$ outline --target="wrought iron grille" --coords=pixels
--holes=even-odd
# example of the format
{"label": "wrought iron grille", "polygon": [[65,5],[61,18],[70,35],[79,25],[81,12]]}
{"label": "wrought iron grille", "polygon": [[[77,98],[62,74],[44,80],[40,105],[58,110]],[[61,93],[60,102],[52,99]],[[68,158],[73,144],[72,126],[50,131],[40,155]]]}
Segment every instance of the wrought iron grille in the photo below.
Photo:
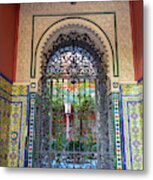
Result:
{"label": "wrought iron grille", "polygon": [[104,54],[97,51],[87,34],[79,35],[73,32],[68,35],[60,35],[54,44],[51,51],[49,50],[46,54],[44,53],[45,62],[42,66],[41,90],[38,106],[38,122],[36,130],[36,134],[40,134],[36,141],[36,166],[39,167],[66,168],[108,168],[113,161],[110,157],[109,152],[108,127],[107,118],[108,111],[107,106],[107,96],[106,79],[107,66],[102,58]]}
{"label": "wrought iron grille", "polygon": [[52,100],[51,98],[52,104],[52,131],[51,129],[52,135],[51,149],[52,157],[52,167],[71,167],[73,168],[78,167],[83,168],[87,167],[96,168],[96,155],[97,151],[96,142],[96,129],[95,106],[95,89],[94,80],[85,79],[79,80],[75,83],[70,79],[66,79],[51,79],[52,82],[48,81],[48,84],[52,83]]}
{"label": "wrought iron grille", "polygon": [[47,81],[48,97],[50,97],[48,100],[51,107],[49,114],[51,122],[51,140],[50,144],[51,148],[51,168],[96,168],[97,160],[96,128],[95,107],[95,78],[96,74],[93,67],[92,63],[93,57],[85,50],[79,47],[74,47],[70,46],[61,49],[54,54],[48,64],[47,69]]}

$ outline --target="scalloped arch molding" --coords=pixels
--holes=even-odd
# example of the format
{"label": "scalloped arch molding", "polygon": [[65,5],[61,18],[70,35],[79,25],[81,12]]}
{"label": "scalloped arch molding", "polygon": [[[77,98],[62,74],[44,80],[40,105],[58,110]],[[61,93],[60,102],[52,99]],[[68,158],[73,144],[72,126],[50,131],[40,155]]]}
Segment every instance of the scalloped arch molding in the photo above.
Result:
{"label": "scalloped arch molding", "polygon": [[36,45],[32,54],[31,65],[31,78],[34,78],[39,79],[40,77],[40,69],[41,63],[40,65],[41,59],[41,55],[43,47],[46,45],[46,41],[50,39],[52,41],[56,40],[57,36],[64,31],[67,32],[71,30],[73,26],[74,27],[79,27],[75,30],[79,32],[84,32],[88,34],[94,41],[99,49],[105,48],[107,52],[107,58],[109,67],[109,71],[108,75],[111,76],[117,76],[118,63],[115,61],[117,60],[114,56],[114,50],[112,46],[111,42],[105,31],[96,24],[85,18],[75,17],[67,17],[69,18],[64,18],[58,21],[46,28],[46,29],[39,39],[39,40]]}

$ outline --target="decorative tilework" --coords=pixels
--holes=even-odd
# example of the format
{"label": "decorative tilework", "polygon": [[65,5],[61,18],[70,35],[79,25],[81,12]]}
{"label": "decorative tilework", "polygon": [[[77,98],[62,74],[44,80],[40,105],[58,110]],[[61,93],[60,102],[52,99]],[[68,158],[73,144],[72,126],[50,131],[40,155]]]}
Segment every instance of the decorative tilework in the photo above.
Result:
{"label": "decorative tilework", "polygon": [[121,110],[122,120],[122,135],[123,143],[122,143],[124,159],[124,169],[138,170],[142,170],[143,168],[143,93],[142,95],[143,89],[143,85],[141,84],[136,84],[134,85],[121,85],[120,89],[121,91]]}
{"label": "decorative tilework", "polygon": [[26,96],[27,94],[27,86],[23,85],[14,85],[12,88],[12,95],[13,95],[16,96],[14,95],[21,96]]}
{"label": "decorative tilework", "polygon": [[115,92],[117,93],[113,92],[115,93],[112,93],[112,97],[113,109],[114,125],[115,129],[115,147],[116,163],[116,169],[121,170],[122,168],[122,163],[121,148],[121,140],[120,125],[120,120],[119,105],[119,93]]}
{"label": "decorative tilework", "polygon": [[1,91],[7,92],[7,93],[11,94],[12,90],[12,84],[5,76],[0,73],[0,87]]}
{"label": "decorative tilework", "polygon": [[130,142],[131,154],[130,153],[132,169],[141,170],[143,165],[142,163],[143,161],[143,151],[142,153],[143,147],[143,141],[142,143],[143,136],[142,121],[143,123],[142,114],[142,101],[129,101],[127,102],[128,120],[128,128],[130,132]]}
{"label": "decorative tilework", "polygon": [[29,134],[28,149],[28,167],[33,167],[33,155],[34,141],[33,136],[34,138],[34,131],[35,115],[35,107],[36,93],[32,93],[31,91],[30,96],[30,114],[29,119],[30,117],[29,122]]}
{"label": "decorative tilework", "polygon": [[30,86],[32,87],[30,88],[36,88],[36,83],[34,82],[32,82]]}
{"label": "decorative tilework", "polygon": [[10,117],[11,107],[10,101],[4,98],[2,95],[1,90],[0,93],[0,166],[7,166],[8,147],[9,143],[9,133],[7,133],[9,130],[10,125],[9,127],[10,120],[9,122]]}
{"label": "decorative tilework", "polygon": [[1,150],[0,151],[0,165],[2,166],[15,167],[24,167],[25,155],[25,143],[27,130],[28,100],[28,92],[29,87],[24,85],[14,85],[10,82],[1,74],[0,75],[0,131],[0,142],[2,146]]}
{"label": "decorative tilework", "polygon": [[135,95],[136,96],[140,94],[142,94],[143,86],[142,82],[141,84],[137,85],[139,84],[125,84],[121,85],[121,91],[123,92],[121,92],[123,96],[130,96]]}
{"label": "decorative tilework", "polygon": [[118,88],[119,87],[119,83],[117,82],[113,82],[113,88]]}
{"label": "decorative tilework", "polygon": [[[22,119],[22,113],[21,115],[22,109],[22,102],[11,102],[11,111],[10,122],[9,141],[9,145],[8,162],[8,166],[11,167],[18,167],[20,166],[19,162],[20,158],[20,141],[21,141],[20,137],[21,131],[20,126],[20,122],[22,121],[21,117]],[[18,138],[12,138],[12,134],[16,134],[15,133],[19,135]]]}
{"label": "decorative tilework", "polygon": [[[14,94],[11,101],[15,103],[12,106],[12,110],[11,114],[14,114],[11,117],[11,124],[12,122],[12,118],[13,120],[14,116],[18,116],[18,114],[13,107],[16,103],[16,102],[20,102],[21,103],[21,107],[19,112],[20,118],[15,125],[16,128],[18,125],[18,139],[20,139],[19,146],[18,145],[19,149],[18,164],[19,167],[23,167],[24,166],[25,154],[25,146],[27,133],[28,121],[27,122],[28,114],[28,89],[29,89],[26,85],[25,87],[21,86],[15,86],[17,87],[13,87],[12,89],[16,88],[16,92],[14,92],[15,95],[16,93],[16,97]],[[11,125],[11,129],[10,133],[13,129],[14,132],[13,125]],[[13,91],[11,92],[13,93]]]}
{"label": "decorative tilework", "polygon": [[[113,116],[114,121],[115,137],[115,154],[116,158],[115,161],[116,169],[143,170],[143,93],[142,95],[143,87],[143,83],[138,84],[124,85],[120,86],[120,96],[118,92],[112,92]],[[0,74],[0,147],[0,166],[19,167],[24,167],[25,157],[25,153],[26,141],[28,125],[28,97],[29,87],[22,85],[14,85],[12,84]],[[35,114],[35,109],[36,93],[30,93],[30,113],[28,145],[28,167],[33,167],[34,136]]]}

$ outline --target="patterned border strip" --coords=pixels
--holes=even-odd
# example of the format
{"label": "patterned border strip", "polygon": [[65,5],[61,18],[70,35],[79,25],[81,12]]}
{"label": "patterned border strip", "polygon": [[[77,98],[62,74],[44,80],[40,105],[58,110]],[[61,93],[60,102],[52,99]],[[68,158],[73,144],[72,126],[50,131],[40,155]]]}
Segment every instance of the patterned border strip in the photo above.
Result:
{"label": "patterned border strip", "polygon": [[120,121],[119,106],[119,93],[113,93],[113,107],[114,113],[113,113],[115,128],[115,147],[116,153],[115,151],[116,157],[116,169],[121,170],[122,168],[122,162],[121,147],[121,137],[120,128],[121,130],[120,125]]}
{"label": "patterned border strip", "polygon": [[[143,169],[143,165],[139,168],[136,167],[137,162],[140,161],[140,158],[139,158],[134,161],[132,160],[133,152],[132,153],[134,145],[137,146],[139,145],[138,142],[137,138],[135,144],[131,144],[131,140],[132,132],[130,129],[131,120],[130,113],[129,105],[137,103],[142,103],[143,105],[143,85],[141,84],[131,85],[124,85],[124,84],[120,86],[120,90],[121,106],[121,114],[122,120],[121,118],[122,124],[122,140],[123,154],[124,166],[124,170],[128,169],[129,170],[141,170]],[[140,149],[138,152],[139,155],[140,151]],[[137,155],[136,157],[138,157]]]}
{"label": "patterned border strip", "polygon": [[30,93],[30,107],[29,122],[29,134],[28,149],[28,167],[33,167],[33,156],[34,140],[34,132],[35,116],[35,107],[36,93]]}
{"label": "patterned border strip", "polygon": [[[133,100],[131,101],[127,101],[127,107],[128,121],[129,141],[130,153],[130,157],[131,169],[134,170],[142,170],[141,163],[143,158],[141,153],[142,153],[141,151],[143,144],[141,141],[142,141],[142,137],[139,135],[138,137],[138,134],[142,134],[141,133],[139,133],[143,131],[140,131],[140,129],[138,129],[138,127],[141,123],[141,121],[140,119],[138,123],[136,120],[138,117],[135,113],[135,111],[134,110],[134,114],[130,115],[130,105],[136,104],[140,103],[140,105],[144,102],[141,100]],[[131,127],[132,121],[133,118],[135,122],[135,124],[133,128]],[[137,134],[134,138],[133,131],[136,131],[137,133]],[[130,116],[135,116],[131,118],[130,117]],[[140,127],[141,129],[141,126]],[[133,140],[134,139],[136,140]]]}
{"label": "patterned border strip", "polygon": [[[23,167],[24,161],[24,159],[21,163],[21,157],[23,149],[21,146],[22,136],[22,127],[23,115],[22,117],[23,102],[17,101],[13,102],[12,100],[11,105],[11,106],[14,105],[14,109],[13,107],[11,107],[12,109],[11,116],[10,121],[11,119],[10,125],[9,140],[10,138],[9,145],[9,149],[8,158],[9,156],[8,162],[8,166],[11,167]],[[17,142],[13,141],[14,133],[19,134],[16,137],[16,141]]]}
{"label": "patterned border strip", "polygon": [[13,85],[12,90],[12,98],[14,101],[18,100],[22,101],[22,110],[21,112],[22,116],[22,120],[20,126],[20,132],[21,130],[20,137],[20,166],[18,167],[26,167],[26,153],[27,143],[26,145],[27,140],[27,136],[28,130],[27,132],[28,126],[28,117],[29,105],[28,107],[29,103],[29,86],[25,85]]}

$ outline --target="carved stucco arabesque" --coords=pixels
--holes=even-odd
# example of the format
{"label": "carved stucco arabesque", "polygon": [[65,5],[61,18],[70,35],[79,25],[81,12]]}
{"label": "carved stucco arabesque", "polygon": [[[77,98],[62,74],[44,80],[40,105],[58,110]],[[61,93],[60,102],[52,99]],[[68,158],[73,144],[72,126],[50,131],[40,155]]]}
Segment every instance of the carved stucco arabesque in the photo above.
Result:
{"label": "carved stucco arabesque", "polygon": [[[48,16],[51,14],[63,14],[67,13],[72,14],[77,13],[77,14],[85,12],[116,12],[117,32],[118,58],[119,62],[119,81],[130,82],[134,80],[133,60],[132,49],[131,30],[129,10],[129,6],[128,2],[89,2],[87,3],[77,3],[76,5],[72,5],[69,3],[62,3],[62,6],[60,3],[30,4],[21,4],[20,11],[19,34],[18,49],[17,62],[16,81],[21,83],[26,82],[30,82],[30,71],[31,55],[31,51],[35,52],[38,41],[45,30],[52,24],[64,18],[77,16],[85,18],[90,20],[94,22],[104,30],[109,38],[113,48],[115,54],[116,52],[115,47],[115,39],[114,20],[112,14],[80,15],[58,16]],[[37,81],[39,77],[40,71],[39,66],[40,68],[41,52],[44,44],[49,35],[61,27],[68,24],[75,24],[88,27],[98,35],[104,43],[108,52],[109,70],[108,74],[114,82],[117,78],[113,78],[112,65],[112,61],[111,52],[108,47],[108,43],[106,39],[98,29],[97,27],[90,23],[79,19],[71,20],[73,19],[68,19],[54,26],[46,33],[39,46],[37,56],[37,69],[36,78],[31,81]],[[35,30],[33,36],[33,49],[31,49],[32,31],[32,15],[49,15],[47,16],[40,16],[35,18],[34,25]],[[115,57],[116,59],[116,53]]]}

